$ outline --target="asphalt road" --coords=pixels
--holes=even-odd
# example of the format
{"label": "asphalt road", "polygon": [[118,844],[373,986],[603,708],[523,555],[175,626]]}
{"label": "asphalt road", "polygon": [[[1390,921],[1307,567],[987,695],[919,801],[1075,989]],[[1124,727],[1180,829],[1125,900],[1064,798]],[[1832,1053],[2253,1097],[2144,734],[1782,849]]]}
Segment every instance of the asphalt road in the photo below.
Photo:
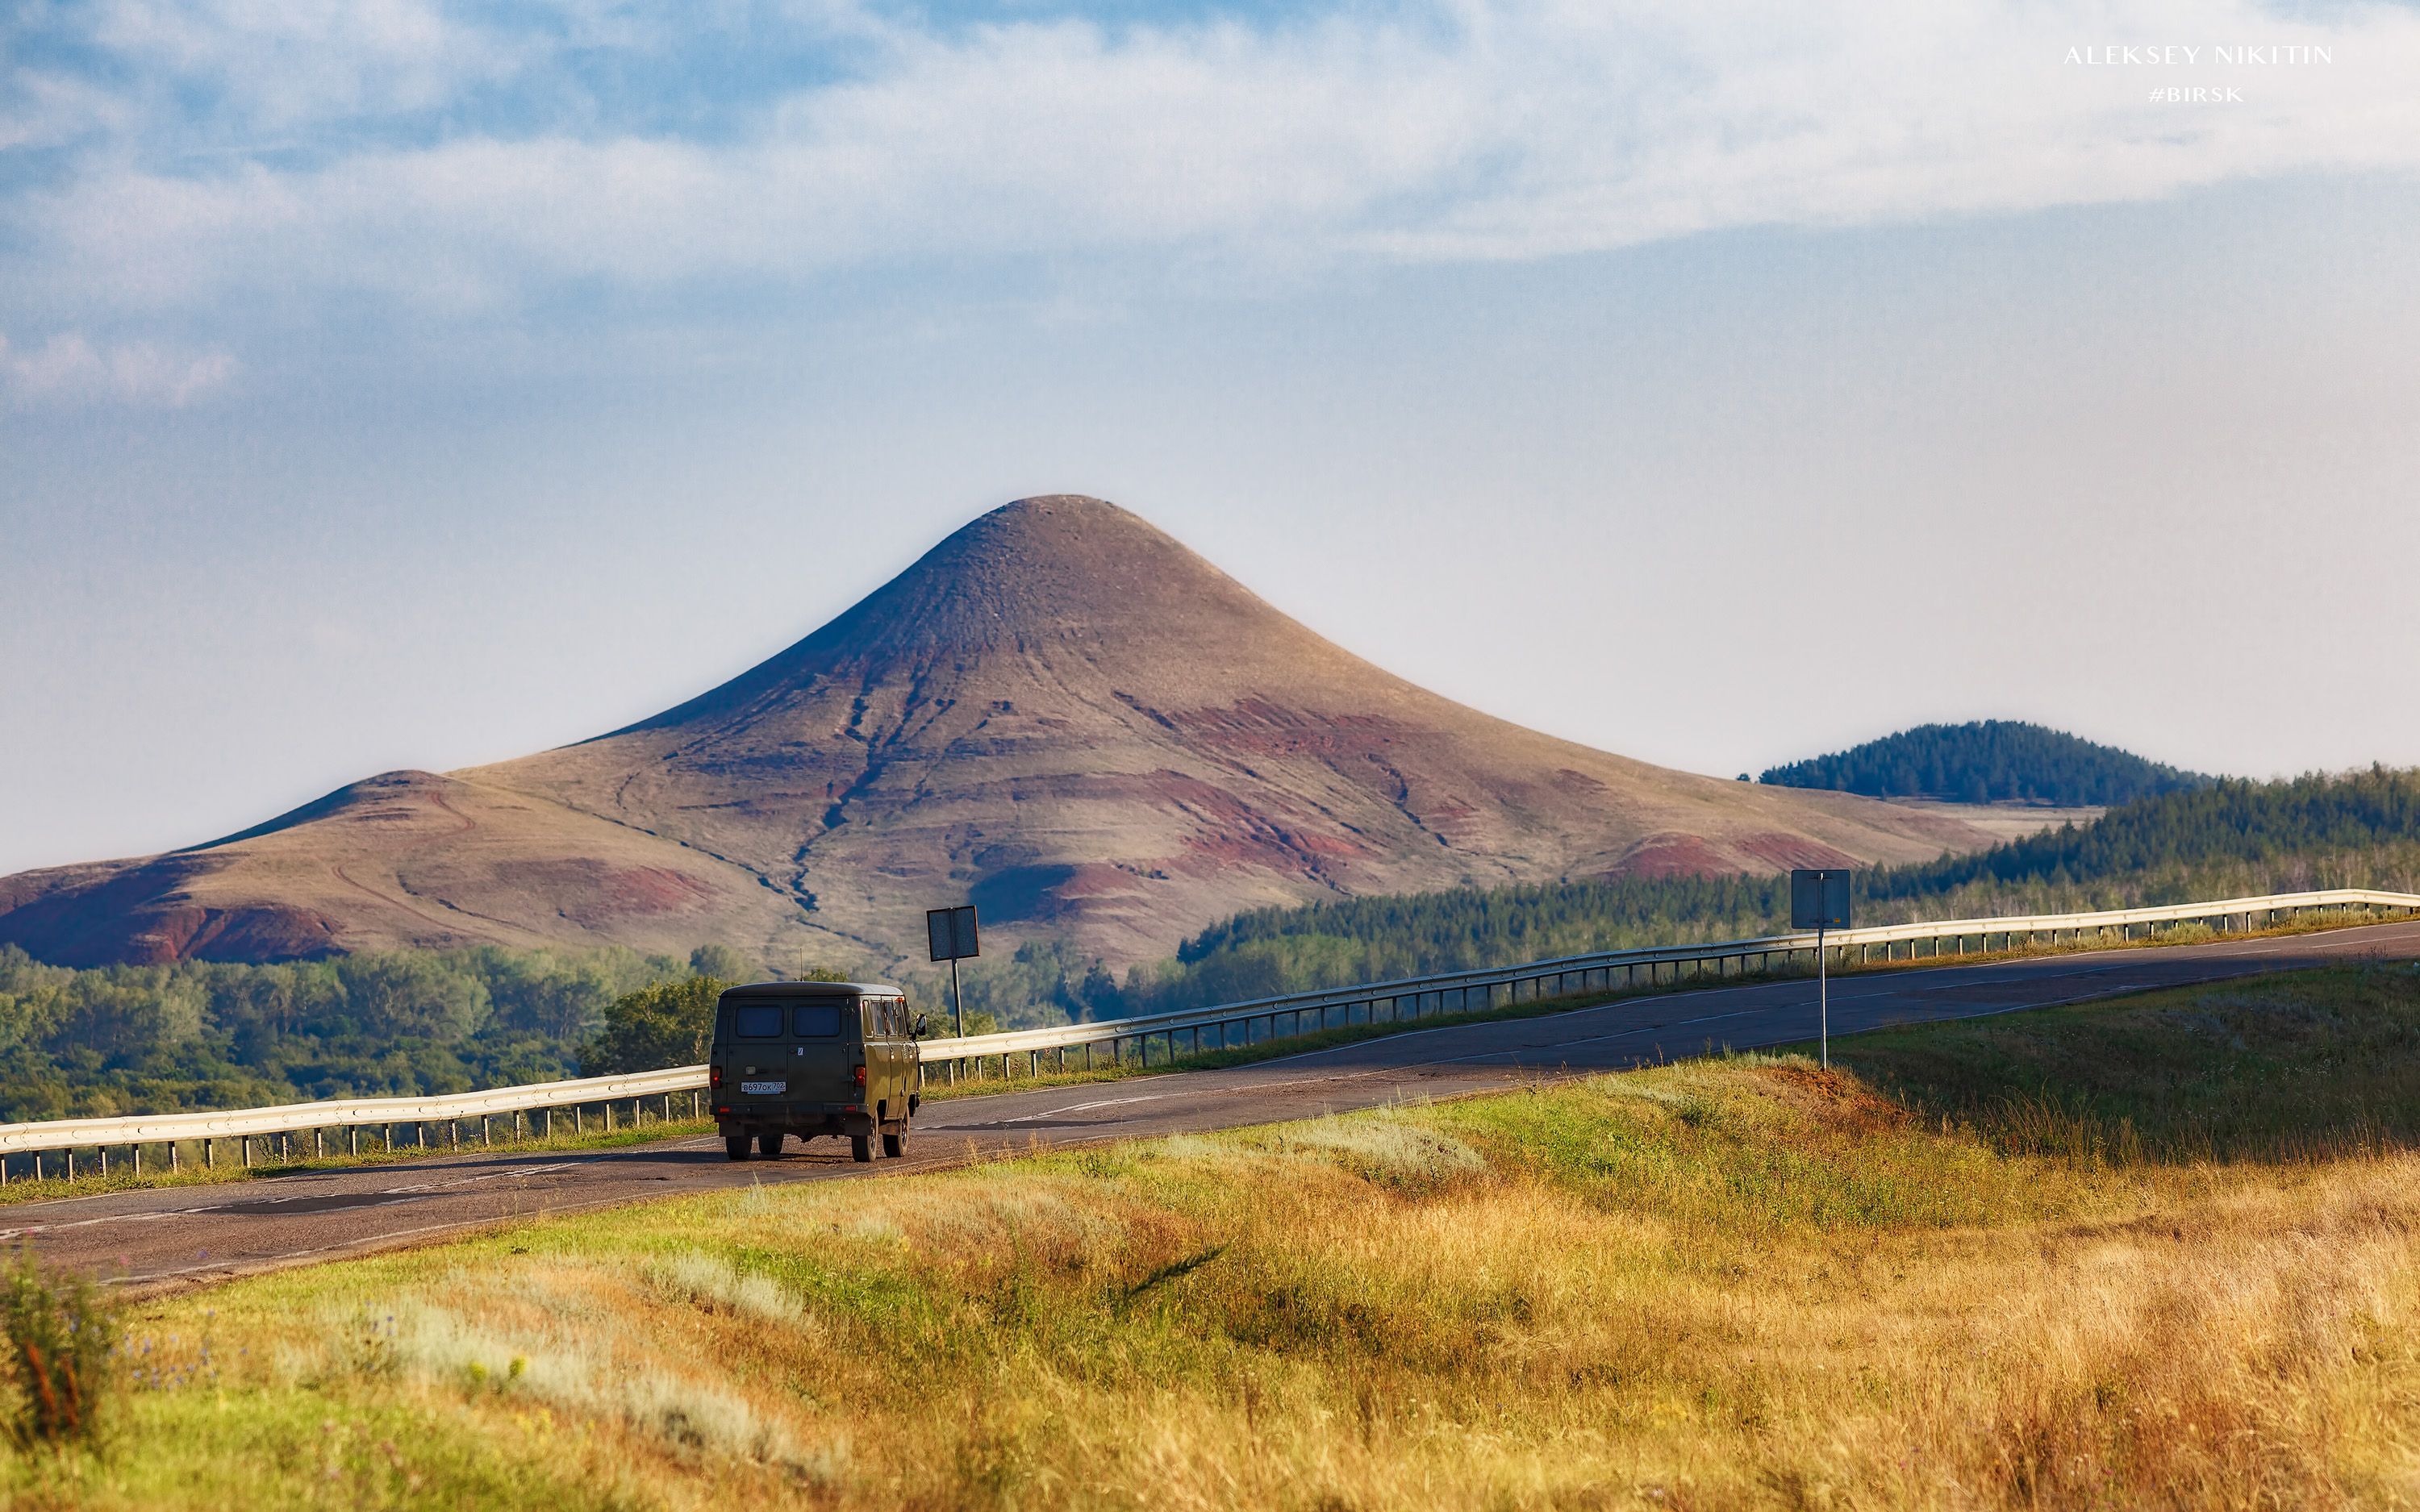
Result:
{"label": "asphalt road", "polygon": [[[1684,1057],[1715,1045],[1746,1048],[1812,1040],[1817,1026],[1814,982],[1793,980],[1673,992],[1535,1018],[1417,1030],[1253,1065],[938,1102],[919,1115],[907,1156],[861,1167],[848,1160],[845,1141],[821,1139],[777,1161],[727,1162],[719,1139],[686,1139],[604,1152],[468,1155],[345,1171],[299,1174],[212,1187],[158,1188],[0,1208],[0,1244],[27,1241],[44,1257],[148,1292],[421,1242],[515,1219],[748,1183],[841,1179],[925,1169],[1031,1148],[1235,1127],[1472,1092]],[[2363,958],[2420,959],[2420,920],[2295,937],[2079,954],[1978,965],[1893,969],[1836,979],[1829,996],[1835,1034],[1900,1024],[1975,1016]]]}

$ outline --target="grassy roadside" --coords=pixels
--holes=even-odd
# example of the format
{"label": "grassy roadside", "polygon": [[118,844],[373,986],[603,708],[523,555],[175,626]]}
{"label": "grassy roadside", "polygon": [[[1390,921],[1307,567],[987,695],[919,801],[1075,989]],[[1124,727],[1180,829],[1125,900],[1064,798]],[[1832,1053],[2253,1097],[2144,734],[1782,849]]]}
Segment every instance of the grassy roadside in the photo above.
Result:
{"label": "grassy roadside", "polygon": [[[931,1103],[1013,1091],[1080,1086],[1182,1072],[1236,1067],[1419,1030],[1537,1017],[1595,1006],[1718,986],[1738,986],[1803,979],[1800,972],[1722,977],[1690,977],[1650,985],[1525,1000],[1484,1011],[1343,1026],[1156,1061],[1033,1074],[1003,1074],[1001,1057],[992,1057],[992,1074],[954,1083],[929,1079],[923,1094]],[[206,1169],[190,1164],[180,1172],[116,1170],[73,1179],[13,1180],[0,1187],[0,1209],[10,1204],[151,1187],[198,1185],[425,1159],[455,1150],[427,1150],[408,1146],[396,1150]],[[1997,963],[2048,956],[2300,935],[2378,922],[2373,919],[2326,918],[2223,934],[2200,925],[2184,926],[2158,938],[2091,945],[2034,946],[1959,956],[1857,964],[1835,968],[1835,977]],[[676,1120],[617,1131],[496,1141],[492,1149],[516,1151],[594,1150],[712,1134],[712,1120]]]}
{"label": "grassy roadside", "polygon": [[129,1506],[998,1507],[2353,1507],[2420,1498],[2420,972],[2350,966],[1860,1037],[1828,1075],[1796,1056],[1725,1057],[1509,1094],[1200,1137],[1135,1142],[888,1180],[767,1187],[521,1225],[468,1242],[268,1276],[132,1310],[133,1381],[110,1451],[0,1461],[12,1505]]}
{"label": "grassy roadside", "polygon": [[1833,1057],[1916,1116],[1985,1131],[1997,1149],[2122,1165],[2318,1161],[2382,1155],[2420,1144],[2420,1013],[2403,1010],[2420,997],[2420,963],[2336,967],[2030,1012],[1869,1032],[1835,1041]]}

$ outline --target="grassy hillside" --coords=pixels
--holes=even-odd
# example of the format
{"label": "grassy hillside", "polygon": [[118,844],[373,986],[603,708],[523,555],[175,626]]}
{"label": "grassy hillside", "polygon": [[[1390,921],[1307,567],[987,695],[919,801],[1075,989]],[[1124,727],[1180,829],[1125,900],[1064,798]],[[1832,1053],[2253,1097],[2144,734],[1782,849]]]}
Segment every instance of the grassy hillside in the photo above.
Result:
{"label": "grassy hillside", "polygon": [[130,1327],[135,1376],[109,1457],[9,1459],[0,1484],[21,1504],[165,1507],[304,1506],[1324,1508],[2339,1506],[2399,1504],[2420,1481],[2420,975],[2348,969],[1842,1041],[1833,1074],[1793,1057],[1717,1059],[1449,1104],[1057,1154],[923,1177],[768,1188],[520,1226],[487,1239],[289,1273],[140,1307]]}
{"label": "grassy hillside", "polygon": [[1957,725],[1925,724],[1838,752],[1766,769],[1760,780],[1772,785],[1845,791],[1879,797],[1919,796],[1967,802],[2019,801],[2082,806],[2114,805],[2203,785],[2212,779],[2036,724],[1990,719]]}
{"label": "grassy hillside", "polygon": [[[1872,922],[2140,905],[2343,885],[2420,892],[2420,770],[2374,770],[2260,784],[2232,780],[2134,802],[2101,818],[1939,862],[1858,873],[1858,920]],[[1240,915],[1188,940],[1173,962],[1134,973],[1115,994],[1064,993],[1075,1011],[1135,1012],[1602,949],[1760,934],[1783,930],[1789,918],[1786,881],[1772,876],[1604,880],[1348,900]]]}

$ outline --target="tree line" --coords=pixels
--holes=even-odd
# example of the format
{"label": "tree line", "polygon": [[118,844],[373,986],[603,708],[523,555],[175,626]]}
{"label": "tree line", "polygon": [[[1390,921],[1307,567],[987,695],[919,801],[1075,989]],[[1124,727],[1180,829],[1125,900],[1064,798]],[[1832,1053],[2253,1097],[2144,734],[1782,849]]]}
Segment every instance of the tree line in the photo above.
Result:
{"label": "tree line", "polygon": [[[372,952],[321,961],[260,965],[197,962],[74,970],[42,964],[13,946],[0,949],[0,1120],[248,1105],[349,1096],[427,1094],[553,1079],[577,1071],[582,1047],[616,999],[642,987],[691,975],[692,962],[616,949],[579,952],[521,952],[500,949]],[[708,951],[697,964],[721,964]]]}

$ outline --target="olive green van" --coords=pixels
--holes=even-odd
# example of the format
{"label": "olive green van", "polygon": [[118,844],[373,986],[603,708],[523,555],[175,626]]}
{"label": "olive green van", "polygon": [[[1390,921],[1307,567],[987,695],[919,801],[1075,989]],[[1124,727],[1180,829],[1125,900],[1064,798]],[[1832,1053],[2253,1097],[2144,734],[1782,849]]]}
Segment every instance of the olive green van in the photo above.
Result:
{"label": "olive green van", "polygon": [[778,1158],[785,1134],[846,1136],[858,1162],[874,1160],[877,1135],[883,1155],[898,1156],[905,1150],[910,1119],[921,1101],[920,1016],[911,1016],[900,989],[876,983],[771,982],[730,988],[718,1000],[709,1059],[709,1085],[716,1117],[730,1160],[743,1160],[753,1147],[764,1158]]}

